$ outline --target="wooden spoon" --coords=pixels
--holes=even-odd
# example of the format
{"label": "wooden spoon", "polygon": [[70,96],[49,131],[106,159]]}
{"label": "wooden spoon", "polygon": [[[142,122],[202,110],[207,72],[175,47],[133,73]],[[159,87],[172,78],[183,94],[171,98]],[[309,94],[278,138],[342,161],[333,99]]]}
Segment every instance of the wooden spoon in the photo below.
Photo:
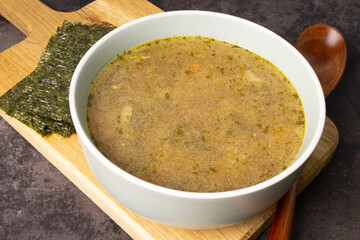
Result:
{"label": "wooden spoon", "polygon": [[[318,77],[324,92],[326,98],[336,86],[340,79],[345,68],[347,54],[345,41],[339,30],[329,25],[317,24],[306,29],[299,37],[295,46],[300,53],[306,58],[314,70]],[[299,178],[286,194],[279,200],[268,239],[269,240],[284,240],[289,239],[297,193]]]}

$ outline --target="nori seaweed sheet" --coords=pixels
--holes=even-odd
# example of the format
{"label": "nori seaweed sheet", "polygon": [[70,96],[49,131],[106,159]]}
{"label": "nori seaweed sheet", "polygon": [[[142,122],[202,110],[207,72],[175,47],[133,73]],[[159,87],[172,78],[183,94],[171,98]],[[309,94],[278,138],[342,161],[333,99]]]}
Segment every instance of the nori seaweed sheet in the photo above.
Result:
{"label": "nori seaweed sheet", "polygon": [[70,115],[68,94],[71,78],[78,63],[87,50],[97,41],[106,34],[116,28],[112,26],[90,25],[77,22],[72,22],[64,21],[63,25],[57,29],[56,34],[51,37],[43,53],[36,69],[12,88],[0,97],[0,106],[7,114],[16,118],[35,130],[43,136],[51,132],[55,132],[65,137],[76,132]]}

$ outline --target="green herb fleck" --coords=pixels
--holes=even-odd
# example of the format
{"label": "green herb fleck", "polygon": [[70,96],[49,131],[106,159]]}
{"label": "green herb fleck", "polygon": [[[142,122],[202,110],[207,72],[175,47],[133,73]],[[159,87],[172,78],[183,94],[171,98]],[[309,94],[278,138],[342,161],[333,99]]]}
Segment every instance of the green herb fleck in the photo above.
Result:
{"label": "green herb fleck", "polygon": [[298,121],[297,120],[296,125],[302,125],[306,122],[304,121]]}
{"label": "green herb fleck", "polygon": [[176,132],[177,135],[183,135],[184,133],[183,127],[179,127]]}
{"label": "green herb fleck", "polygon": [[267,133],[269,130],[269,126],[266,126],[262,131],[263,133]]}
{"label": "green herb fleck", "polygon": [[210,166],[209,170],[214,173],[218,172],[217,171],[215,168],[211,167]]}

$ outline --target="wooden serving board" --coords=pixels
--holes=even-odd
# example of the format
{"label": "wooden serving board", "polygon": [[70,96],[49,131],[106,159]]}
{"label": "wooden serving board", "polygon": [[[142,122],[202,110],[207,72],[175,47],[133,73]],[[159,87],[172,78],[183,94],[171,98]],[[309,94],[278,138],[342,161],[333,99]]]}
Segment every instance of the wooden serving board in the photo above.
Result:
{"label": "wooden serving board", "polygon": [[[8,116],[0,109],[0,115],[11,125],[71,181],[105,212],[110,217],[134,239],[226,239],[254,239],[270,224],[275,209],[275,205],[264,212],[248,220],[232,226],[218,229],[206,230],[187,230],[169,227],[150,221],[128,210],[117,202],[104,190],[91,171],[83,155],[78,139],[75,134],[68,138],[63,138],[55,134],[43,137],[38,134],[15,119]],[[0,96],[19,81],[29,74],[35,69],[50,36],[56,32],[56,28],[62,25],[63,20],[74,21],[80,21],[88,23],[109,23],[118,26],[143,16],[161,12],[161,10],[145,0],[96,0],[78,11],[69,13],[55,12],[38,0],[0,0],[0,14],[8,20],[28,37],[25,40],[0,53]],[[329,162],[338,144],[338,131],[332,121],[327,118],[325,128],[319,144],[309,159],[300,177],[299,191],[302,191]]]}

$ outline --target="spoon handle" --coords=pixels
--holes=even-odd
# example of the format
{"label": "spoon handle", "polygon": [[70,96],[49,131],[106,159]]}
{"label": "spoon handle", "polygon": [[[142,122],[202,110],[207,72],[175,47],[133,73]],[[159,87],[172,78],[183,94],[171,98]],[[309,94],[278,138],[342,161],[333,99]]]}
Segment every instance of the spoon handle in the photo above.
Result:
{"label": "spoon handle", "polygon": [[268,240],[282,240],[289,239],[290,235],[295,205],[297,195],[298,191],[298,186],[299,178],[297,180],[286,194],[278,201],[276,210],[272,225],[269,236],[268,235]]}

